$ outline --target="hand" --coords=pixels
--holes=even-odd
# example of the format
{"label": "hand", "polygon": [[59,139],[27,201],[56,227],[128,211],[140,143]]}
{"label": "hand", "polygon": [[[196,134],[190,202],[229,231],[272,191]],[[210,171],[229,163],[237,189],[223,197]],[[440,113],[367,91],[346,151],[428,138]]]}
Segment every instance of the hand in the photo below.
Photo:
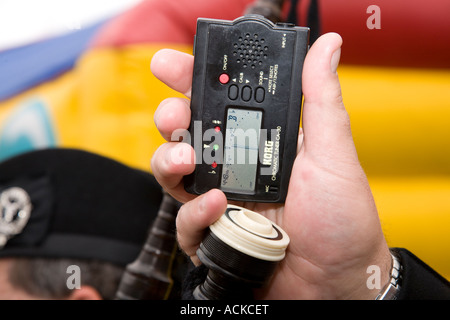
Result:
{"label": "hand", "polygon": [[[382,232],[377,211],[366,176],[360,165],[352,137],[349,118],[343,104],[337,70],[342,42],[340,35],[332,33],[322,36],[314,44],[306,56],[303,72],[303,92],[304,96],[303,129],[299,137],[298,153],[293,167],[288,193],[285,204],[253,203],[233,203],[248,208],[264,215],[284,229],[291,239],[285,259],[279,264],[268,287],[257,292],[256,298],[283,299],[374,299],[379,291],[368,289],[366,282],[370,274],[365,272],[370,265],[378,265],[382,271],[381,286],[388,282],[391,264],[389,250]],[[178,200],[185,202],[177,216],[177,232],[180,245],[196,264],[200,263],[195,253],[203,237],[204,230],[222,215],[226,208],[227,202],[225,195],[219,190],[214,189],[198,197],[184,192],[182,177],[192,172],[195,166],[193,148],[186,143],[168,142],[156,151],[152,160],[152,170],[159,183]],[[155,55],[150,68],[155,76],[174,89],[184,94],[189,98],[190,94],[193,61],[193,56],[170,50],[162,50]],[[161,103],[155,114],[155,122],[162,135],[168,140],[175,129],[187,129],[190,121],[189,99],[180,98],[169,98]]]}

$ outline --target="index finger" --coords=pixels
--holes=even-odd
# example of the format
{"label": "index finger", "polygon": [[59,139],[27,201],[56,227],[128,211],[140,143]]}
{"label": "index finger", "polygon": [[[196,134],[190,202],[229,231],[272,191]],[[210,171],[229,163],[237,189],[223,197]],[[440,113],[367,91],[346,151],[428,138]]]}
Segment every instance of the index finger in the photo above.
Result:
{"label": "index finger", "polygon": [[153,74],[160,80],[171,88],[181,93],[190,98],[191,93],[194,56],[178,51],[170,49],[162,49],[153,56],[150,67]]}

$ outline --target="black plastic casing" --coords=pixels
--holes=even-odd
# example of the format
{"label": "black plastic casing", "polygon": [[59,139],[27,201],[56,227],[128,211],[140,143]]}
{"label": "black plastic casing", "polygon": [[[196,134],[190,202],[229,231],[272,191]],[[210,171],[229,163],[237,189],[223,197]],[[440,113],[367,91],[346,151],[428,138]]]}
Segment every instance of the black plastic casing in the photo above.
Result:
{"label": "black plastic casing", "polygon": [[[291,172],[296,153],[302,101],[302,70],[309,43],[309,28],[295,26],[288,24],[274,24],[260,15],[247,15],[231,21],[198,18],[196,38],[194,46],[194,67],[192,87],[191,106],[190,143],[194,148],[196,156],[196,163],[195,171],[184,179],[186,192],[197,194],[202,194],[213,188],[222,189],[230,200],[269,202],[285,202]],[[224,170],[224,147],[227,130],[227,112],[228,108],[251,111],[257,111],[262,114],[261,127],[264,133],[259,136],[258,157],[257,163],[248,167],[251,172],[256,168],[254,186],[254,190],[237,191],[223,190],[221,183],[229,172],[229,167]],[[203,134],[208,131],[218,133],[208,136]],[[246,121],[241,118],[241,126]]]}

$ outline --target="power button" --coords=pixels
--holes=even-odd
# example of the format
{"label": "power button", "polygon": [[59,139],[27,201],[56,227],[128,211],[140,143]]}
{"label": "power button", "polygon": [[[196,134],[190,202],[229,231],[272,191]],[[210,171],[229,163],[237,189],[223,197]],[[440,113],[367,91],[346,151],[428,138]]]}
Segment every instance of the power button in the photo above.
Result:
{"label": "power button", "polygon": [[219,81],[221,84],[225,84],[228,83],[230,78],[228,74],[224,73],[222,73],[219,77]]}

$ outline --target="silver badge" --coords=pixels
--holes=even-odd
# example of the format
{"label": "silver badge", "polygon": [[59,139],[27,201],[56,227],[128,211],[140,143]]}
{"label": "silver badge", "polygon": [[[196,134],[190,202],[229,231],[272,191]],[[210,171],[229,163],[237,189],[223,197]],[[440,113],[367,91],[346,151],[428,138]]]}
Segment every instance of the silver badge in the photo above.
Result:
{"label": "silver badge", "polygon": [[21,188],[17,187],[11,187],[0,193],[0,249],[4,246],[11,237],[20,233],[28,222],[31,212],[32,207],[30,198],[27,192]]}

